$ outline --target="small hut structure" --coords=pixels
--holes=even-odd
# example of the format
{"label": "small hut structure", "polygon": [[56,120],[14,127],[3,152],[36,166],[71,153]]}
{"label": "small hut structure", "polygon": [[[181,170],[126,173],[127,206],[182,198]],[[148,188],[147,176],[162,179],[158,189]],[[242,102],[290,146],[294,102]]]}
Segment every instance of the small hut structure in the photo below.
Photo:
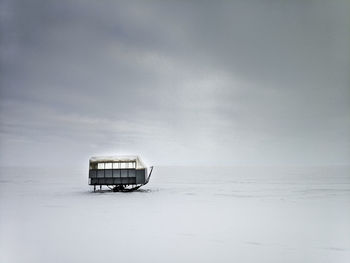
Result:
{"label": "small hut structure", "polygon": [[153,169],[153,165],[150,169],[150,173],[148,175],[148,169],[138,156],[105,156],[101,157],[91,157],[89,161],[89,185],[94,185],[94,191],[96,191],[96,186],[100,186],[100,191],[104,185],[113,190],[114,191],[131,191],[136,190],[142,186],[148,183]]}

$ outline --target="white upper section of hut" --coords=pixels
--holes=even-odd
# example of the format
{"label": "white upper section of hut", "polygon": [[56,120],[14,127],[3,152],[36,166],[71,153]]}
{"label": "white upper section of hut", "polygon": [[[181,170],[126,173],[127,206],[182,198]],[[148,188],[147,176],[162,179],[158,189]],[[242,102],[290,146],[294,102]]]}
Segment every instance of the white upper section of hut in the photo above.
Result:
{"label": "white upper section of hut", "polygon": [[135,169],[143,169],[147,167],[145,165],[138,156],[97,156],[99,157],[94,156],[96,157],[91,157],[89,161],[90,161],[90,166],[91,164],[108,163],[135,163],[136,165]]}

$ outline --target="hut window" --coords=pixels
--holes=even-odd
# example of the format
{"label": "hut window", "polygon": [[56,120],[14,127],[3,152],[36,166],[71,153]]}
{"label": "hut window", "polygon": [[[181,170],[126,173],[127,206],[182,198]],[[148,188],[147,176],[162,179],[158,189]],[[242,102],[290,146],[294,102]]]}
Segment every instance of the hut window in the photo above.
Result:
{"label": "hut window", "polygon": [[105,169],[112,169],[112,163],[105,163]]}
{"label": "hut window", "polygon": [[119,163],[114,163],[112,164],[113,168],[114,169],[118,169],[119,167]]}
{"label": "hut window", "polygon": [[98,163],[98,168],[96,169],[104,169],[104,163]]}

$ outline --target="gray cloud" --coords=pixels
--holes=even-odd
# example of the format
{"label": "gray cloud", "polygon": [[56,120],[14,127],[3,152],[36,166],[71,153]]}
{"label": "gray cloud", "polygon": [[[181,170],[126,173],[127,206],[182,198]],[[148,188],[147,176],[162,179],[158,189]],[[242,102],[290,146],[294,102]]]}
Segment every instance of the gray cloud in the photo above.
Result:
{"label": "gray cloud", "polygon": [[25,163],[36,164],[34,155],[43,154],[46,163],[51,164],[58,158],[64,163],[71,163],[70,159],[85,162],[89,155],[115,153],[139,153],[156,164],[202,164],[212,160],[217,164],[305,164],[350,163],[350,91],[349,87],[350,53],[348,1],[267,1],[221,1],[217,2],[175,1],[128,2],[108,1],[3,1],[1,5],[1,46],[0,151],[2,164],[14,164],[19,158]]}

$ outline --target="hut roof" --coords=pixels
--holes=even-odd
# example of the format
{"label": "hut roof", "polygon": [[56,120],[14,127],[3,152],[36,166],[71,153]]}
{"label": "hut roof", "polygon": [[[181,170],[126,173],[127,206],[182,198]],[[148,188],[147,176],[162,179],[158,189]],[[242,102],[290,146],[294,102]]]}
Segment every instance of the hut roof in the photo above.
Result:
{"label": "hut roof", "polygon": [[112,162],[110,163],[123,162],[136,162],[136,167],[139,168],[146,168],[145,164],[144,164],[138,156],[95,156],[90,158],[90,163],[107,163]]}

